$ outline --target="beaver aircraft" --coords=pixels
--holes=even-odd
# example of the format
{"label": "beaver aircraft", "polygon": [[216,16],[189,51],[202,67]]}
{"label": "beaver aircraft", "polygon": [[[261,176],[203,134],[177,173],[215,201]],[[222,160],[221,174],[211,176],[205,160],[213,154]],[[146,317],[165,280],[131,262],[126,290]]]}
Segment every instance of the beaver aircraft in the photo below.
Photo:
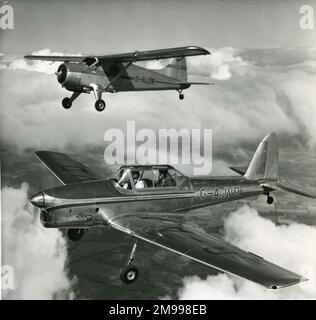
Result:
{"label": "beaver aircraft", "polygon": [[244,251],[232,245],[215,234],[210,234],[186,224],[183,218],[189,210],[260,195],[266,195],[268,204],[273,202],[272,191],[281,190],[315,198],[315,195],[304,189],[285,182],[278,177],[278,144],[276,134],[272,133],[265,137],[259,145],[249,165],[245,171],[239,168],[234,168],[243,176],[221,177],[187,177],[170,165],[123,165],[110,179],[105,179],[89,170],[86,166],[62,153],[43,151],[36,152],[37,156],[60,181],[64,185],[41,191],[33,196],[30,200],[33,205],[41,208],[40,220],[46,228],[68,228],[68,237],[74,241],[81,239],[85,231],[94,227],[102,227],[113,228],[129,235],[135,240],[127,265],[121,270],[120,277],[124,283],[132,283],[137,279],[139,272],[137,267],[132,263],[135,257],[136,247],[141,240],[166,249],[216,269],[242,277],[273,289],[292,285],[307,279],[299,275],[267,261],[253,253]]}
{"label": "beaver aircraft", "polygon": [[[97,111],[103,111],[106,105],[102,97],[102,92],[108,92],[113,93],[123,91],[173,90],[178,91],[180,100],[184,98],[182,91],[193,85],[209,84],[200,82],[188,82],[187,77],[187,67],[185,57],[210,54],[209,50],[194,46],[188,46],[182,47],[144,51],[137,51],[128,53],[98,56],[58,56],[26,55],[24,59],[34,60],[59,61],[63,62],[59,67],[56,73],[58,82],[66,89],[72,92],[71,98],[67,97],[62,100],[62,106],[67,109],[71,107],[74,100],[82,93],[87,93],[94,92],[96,100],[95,107]],[[151,60],[167,59],[173,58],[167,66],[161,69],[149,69],[138,66],[133,63],[137,62]]]}

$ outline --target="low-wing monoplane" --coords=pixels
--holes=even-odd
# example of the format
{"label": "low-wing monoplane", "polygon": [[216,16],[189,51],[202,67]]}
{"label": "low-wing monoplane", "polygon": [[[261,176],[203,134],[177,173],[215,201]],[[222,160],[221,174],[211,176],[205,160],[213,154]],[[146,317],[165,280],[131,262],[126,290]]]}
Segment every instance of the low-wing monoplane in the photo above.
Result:
{"label": "low-wing monoplane", "polygon": [[[102,93],[107,92],[113,93],[124,91],[172,90],[178,91],[180,100],[184,98],[182,91],[195,84],[209,84],[201,82],[189,82],[187,78],[187,70],[186,57],[190,56],[205,55],[211,54],[208,50],[194,46],[181,47],[144,51],[137,51],[128,53],[98,56],[59,56],[27,55],[23,58],[31,60],[39,60],[63,62],[58,68],[56,73],[58,82],[66,89],[72,92],[71,98],[67,97],[62,100],[62,104],[64,108],[69,109],[76,98],[82,93],[87,93],[94,92],[96,100],[95,107],[97,111],[103,111],[106,105],[102,97]],[[151,60],[167,59],[172,58],[169,64],[165,67],[161,69],[151,69],[145,68],[135,65],[135,62]]]}
{"label": "low-wing monoplane", "polygon": [[292,285],[305,280],[302,276],[267,261],[254,253],[243,251],[214,234],[210,234],[185,223],[183,218],[189,210],[195,209],[263,194],[267,196],[267,202],[271,204],[273,200],[271,193],[276,190],[281,190],[315,198],[315,195],[301,187],[283,181],[278,175],[278,144],[276,134],[272,133],[265,137],[259,145],[248,167],[244,168],[232,168],[242,176],[222,177],[187,177],[170,165],[124,165],[108,180],[90,171],[86,166],[62,153],[43,151],[36,152],[37,156],[64,185],[40,191],[30,199],[31,203],[41,209],[40,219],[44,227],[68,229],[68,237],[74,241],[81,239],[85,231],[94,227],[110,227],[127,234],[136,240],[133,246],[128,263],[122,270],[120,276],[123,283],[133,283],[138,277],[138,269],[133,263],[138,242],[142,240],[189,258],[206,265],[253,281],[269,288],[278,288]]}

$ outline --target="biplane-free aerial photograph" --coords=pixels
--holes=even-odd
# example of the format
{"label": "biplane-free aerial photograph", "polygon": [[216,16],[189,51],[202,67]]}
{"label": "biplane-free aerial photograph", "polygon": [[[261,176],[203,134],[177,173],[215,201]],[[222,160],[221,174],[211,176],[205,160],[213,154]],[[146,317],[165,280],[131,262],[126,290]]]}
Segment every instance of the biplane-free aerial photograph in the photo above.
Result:
{"label": "biplane-free aerial photograph", "polygon": [[251,299],[272,300],[316,299],[316,36],[314,16],[316,0],[269,1],[217,0],[185,0],[85,1],[11,0],[0,4],[0,79],[1,223],[1,298],[5,300],[211,300]]}

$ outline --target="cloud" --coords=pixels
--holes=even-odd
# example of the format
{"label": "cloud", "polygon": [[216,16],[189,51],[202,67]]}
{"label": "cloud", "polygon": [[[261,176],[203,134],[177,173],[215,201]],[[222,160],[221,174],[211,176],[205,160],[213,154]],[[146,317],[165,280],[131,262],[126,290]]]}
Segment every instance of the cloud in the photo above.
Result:
{"label": "cloud", "polygon": [[[21,70],[37,72],[50,74],[54,74],[56,71],[57,67],[60,63],[61,62],[53,63],[50,61],[44,61],[38,60],[28,61],[22,58],[15,60],[11,62],[7,61],[6,63],[1,63],[0,65],[0,69]],[[46,48],[41,50],[32,52],[31,54],[34,55],[44,55],[61,56],[70,55],[77,56],[81,54],[67,54],[56,52],[51,52],[51,50]]]}
{"label": "cloud", "polygon": [[195,57],[188,58],[188,72],[193,75],[199,75],[209,77],[216,80],[229,80],[234,72],[244,73],[249,65],[249,63],[245,62],[239,55],[238,50],[230,47],[223,47],[225,48],[213,49],[209,49],[212,55]]}
{"label": "cloud", "polygon": [[243,206],[236,211],[230,214],[224,221],[224,228],[226,240],[246,251],[250,251],[264,257],[267,260],[307,277],[309,281],[290,287],[275,290],[267,289],[257,284],[241,278],[221,273],[215,276],[208,276],[205,280],[196,276],[183,278],[183,286],[179,289],[177,294],[179,299],[307,299],[316,298],[316,260],[314,247],[313,245],[316,241],[316,228],[300,224],[293,223],[287,226],[277,226],[272,222],[259,216],[256,210],[247,206]]}
{"label": "cloud", "polygon": [[1,292],[5,299],[61,299],[74,298],[74,294],[73,287],[75,279],[70,279],[66,268],[67,258],[67,244],[60,231],[56,229],[45,229],[40,223],[38,215],[28,202],[28,185],[24,182],[19,189],[7,187],[2,188],[2,228],[3,232],[2,247],[2,264],[12,266],[14,273],[14,290],[5,290]]}
{"label": "cloud", "polygon": [[[82,94],[74,103],[70,110],[64,110],[61,106],[62,97],[71,95],[57,83],[55,76],[47,74],[57,70],[57,65],[26,65],[19,60],[11,65],[10,70],[0,70],[2,93],[0,97],[2,122],[1,127],[1,142],[22,150],[29,148],[65,149],[71,146],[80,149],[90,146],[104,146],[103,136],[108,128],[122,128],[123,133],[127,121],[135,119],[137,128],[151,128],[157,132],[162,128],[206,128],[213,129],[214,151],[217,145],[227,150],[233,145],[251,144],[256,145],[270,130],[281,134],[281,146],[308,148],[312,150],[316,149],[316,134],[315,130],[316,116],[314,101],[316,101],[316,65],[311,48],[298,49],[300,59],[294,59],[296,48],[284,48],[252,51],[247,49],[221,48],[211,51],[213,55],[189,58],[188,64],[191,77],[211,77],[223,80],[216,82],[215,86],[193,86],[184,92],[186,98],[180,102],[175,91],[157,91],[108,94],[102,95],[108,105],[103,113],[95,112],[93,95]],[[24,71],[29,70],[44,70],[44,73]],[[46,49],[37,53],[47,54],[50,52]],[[273,62],[267,64],[268,59]]]}

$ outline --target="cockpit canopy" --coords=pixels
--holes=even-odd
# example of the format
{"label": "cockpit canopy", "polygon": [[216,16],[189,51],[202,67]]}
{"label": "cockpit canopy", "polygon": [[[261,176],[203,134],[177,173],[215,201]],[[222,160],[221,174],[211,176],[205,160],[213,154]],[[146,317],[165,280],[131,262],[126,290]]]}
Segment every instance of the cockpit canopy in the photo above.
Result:
{"label": "cockpit canopy", "polygon": [[146,166],[122,166],[111,178],[115,185],[121,188],[128,190],[137,190],[151,188],[178,188],[188,179],[183,174],[171,166],[167,165],[148,165]]}

